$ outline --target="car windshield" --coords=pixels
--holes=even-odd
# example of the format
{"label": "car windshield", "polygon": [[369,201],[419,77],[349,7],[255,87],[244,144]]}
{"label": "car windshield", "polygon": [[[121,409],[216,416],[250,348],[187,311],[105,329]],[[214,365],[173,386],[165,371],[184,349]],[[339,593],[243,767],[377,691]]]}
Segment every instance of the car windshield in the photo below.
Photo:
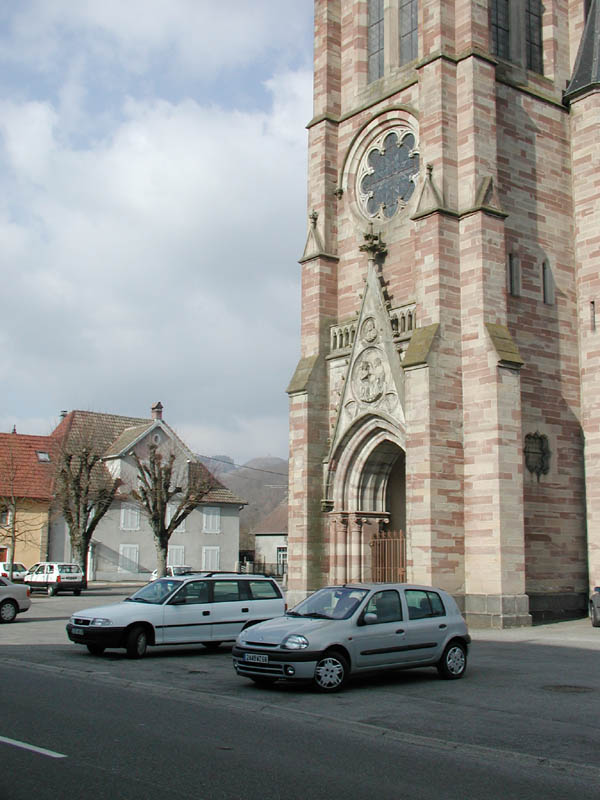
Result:
{"label": "car windshield", "polygon": [[146,585],[125,600],[129,602],[134,602],[154,604],[160,604],[174,592],[178,588],[181,586],[182,582],[171,578],[162,578]]}
{"label": "car windshield", "polygon": [[327,587],[316,592],[289,611],[288,615],[294,616],[327,619],[346,619],[350,617],[367,594],[368,590],[348,587]]}

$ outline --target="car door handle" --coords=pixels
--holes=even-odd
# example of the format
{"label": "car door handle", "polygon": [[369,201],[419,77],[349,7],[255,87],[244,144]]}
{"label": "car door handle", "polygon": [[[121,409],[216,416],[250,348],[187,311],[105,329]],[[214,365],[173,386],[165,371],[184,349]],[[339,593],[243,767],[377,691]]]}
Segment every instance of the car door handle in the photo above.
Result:
{"label": "car door handle", "polygon": [[448,626],[444,623],[443,623],[439,625],[439,629],[444,629]]}
{"label": "car door handle", "polygon": [[242,608],[241,611],[246,613],[249,612],[249,608]]}
{"label": "car door handle", "polygon": [[404,634],[405,632],[405,630],[403,629],[400,629],[396,630],[396,633],[399,634]]}
{"label": "car door handle", "polygon": [[206,610],[205,609],[202,613],[203,616],[207,616],[210,615],[210,611]]}

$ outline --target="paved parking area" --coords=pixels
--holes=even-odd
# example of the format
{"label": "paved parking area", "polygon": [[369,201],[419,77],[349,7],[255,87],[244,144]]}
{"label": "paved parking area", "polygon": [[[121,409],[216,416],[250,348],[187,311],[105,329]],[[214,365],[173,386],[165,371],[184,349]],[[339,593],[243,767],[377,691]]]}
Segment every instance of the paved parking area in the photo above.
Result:
{"label": "paved parking area", "polygon": [[229,647],[223,646],[215,653],[199,647],[152,648],[143,660],[128,660],[123,651],[106,651],[102,657],[91,656],[85,647],[69,642],[64,628],[71,614],[78,609],[115,602],[130,594],[136,587],[115,586],[107,588],[93,587],[79,597],[34,595],[32,608],[11,624],[0,626],[0,663],[11,669],[17,666],[32,673],[50,672],[94,686],[95,682],[125,686],[146,695],[149,703],[156,694],[191,703],[220,703],[230,707],[258,708],[287,716],[301,714],[304,718],[336,720],[346,725],[368,726],[376,735],[401,731],[413,739],[481,749],[483,754],[501,749],[515,758],[549,759],[562,765],[596,765],[600,727],[597,710],[600,699],[600,671],[598,664],[600,629],[593,629],[588,619],[510,630],[472,630],[473,641],[466,678],[460,681],[440,681],[434,668],[392,672],[353,680],[347,691],[325,697],[304,686],[280,684],[266,690],[234,675]]}

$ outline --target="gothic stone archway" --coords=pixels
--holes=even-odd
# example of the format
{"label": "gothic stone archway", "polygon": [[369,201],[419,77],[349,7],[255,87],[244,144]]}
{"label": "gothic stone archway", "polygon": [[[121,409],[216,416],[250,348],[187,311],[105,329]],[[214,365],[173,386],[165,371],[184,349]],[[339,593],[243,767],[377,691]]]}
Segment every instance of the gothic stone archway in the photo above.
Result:
{"label": "gothic stone archway", "polygon": [[331,461],[328,490],[329,508],[329,578],[331,582],[405,580],[406,483],[405,470],[405,454],[402,437],[395,425],[386,420],[371,418],[357,427],[339,446],[337,459]]}

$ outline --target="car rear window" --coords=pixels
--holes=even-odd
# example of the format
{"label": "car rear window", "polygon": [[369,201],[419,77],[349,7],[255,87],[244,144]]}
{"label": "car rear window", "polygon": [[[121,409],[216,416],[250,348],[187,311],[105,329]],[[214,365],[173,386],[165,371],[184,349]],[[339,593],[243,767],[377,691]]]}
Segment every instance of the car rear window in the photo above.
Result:
{"label": "car rear window", "polygon": [[80,573],[82,571],[78,565],[68,564],[59,564],[58,569],[59,573],[64,574]]}
{"label": "car rear window", "polygon": [[280,599],[281,594],[277,586],[270,581],[261,581],[251,580],[247,582],[248,584],[252,599],[258,600],[265,599]]}
{"label": "car rear window", "polygon": [[446,614],[441,598],[438,593],[432,591],[418,590],[406,590],[405,594],[409,613],[409,619],[419,619],[442,616]]}
{"label": "car rear window", "polygon": [[217,581],[219,580],[213,582],[213,602],[228,602],[240,600],[239,586],[237,581]]}

